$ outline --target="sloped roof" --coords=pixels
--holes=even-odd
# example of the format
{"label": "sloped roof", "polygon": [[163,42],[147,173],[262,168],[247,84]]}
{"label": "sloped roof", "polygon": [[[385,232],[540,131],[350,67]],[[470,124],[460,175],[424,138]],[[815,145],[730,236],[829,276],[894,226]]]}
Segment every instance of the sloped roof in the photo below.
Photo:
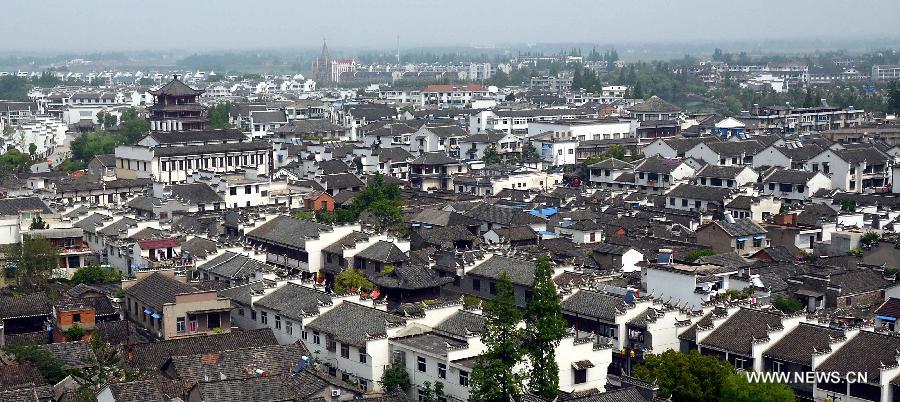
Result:
{"label": "sloped roof", "polygon": [[308,287],[288,282],[284,285],[278,288],[256,301],[253,305],[280,312],[281,315],[299,320],[306,316],[318,314],[320,307],[332,304],[332,299],[328,294]]}
{"label": "sloped roof", "polygon": [[516,285],[526,286],[531,287],[533,285],[536,267],[535,262],[521,259],[498,255],[494,255],[466,273],[466,275],[472,275],[495,279],[500,279],[503,273],[507,274],[511,282]]}
{"label": "sloped roof", "polygon": [[153,369],[157,369],[172,356],[180,356],[219,351],[233,350],[243,348],[279,344],[270,327],[245,331],[239,331],[196,337],[188,337],[150,343],[136,344],[131,346],[129,357],[129,366],[138,367]]}
{"label": "sloped roof", "polygon": [[336,341],[357,346],[365,346],[368,339],[386,336],[389,327],[402,325],[406,322],[404,318],[387,312],[348,301],[344,301],[328,311],[320,315],[306,325],[307,330],[318,331],[332,335]]}
{"label": "sloped roof", "polygon": [[816,372],[837,372],[841,374],[845,374],[851,371],[868,373],[868,383],[876,383],[880,380],[881,368],[887,365],[896,364],[896,354],[900,347],[900,337],[889,333],[883,334],[862,330],[838,349],[816,367]]}
{"label": "sloped roof", "polygon": [[654,95],[645,101],[632,106],[628,108],[629,112],[646,113],[678,113],[682,109],[664,100],[655,95]]}
{"label": "sloped roof", "polygon": [[276,217],[261,225],[246,234],[247,237],[292,247],[304,247],[306,237],[318,237],[320,232],[329,229],[327,226],[285,215],[281,215]]}
{"label": "sloped roof", "polygon": [[455,164],[459,161],[448,156],[442,152],[427,152],[410,162],[410,164],[417,165],[438,165]]}
{"label": "sloped roof", "polygon": [[130,295],[148,306],[155,312],[162,312],[162,308],[164,304],[175,302],[176,294],[197,293],[198,289],[164,274],[158,272],[154,272],[125,289],[125,293]]}
{"label": "sloped roof", "polygon": [[807,323],[801,323],[797,327],[782,337],[782,339],[763,352],[763,356],[773,358],[782,361],[800,364],[806,366],[812,367],[812,357],[814,353],[829,350],[831,343],[844,335],[842,331],[828,327]]}
{"label": "sloped roof", "polygon": [[205,262],[197,267],[198,270],[207,272],[227,278],[240,279],[251,277],[254,273],[259,272],[263,273],[272,271],[273,267],[268,265],[261,261],[231,251],[227,251]]}
{"label": "sloped roof", "polygon": [[634,171],[639,172],[661,173],[666,174],[670,173],[683,163],[682,159],[676,158],[671,159],[658,156],[650,156],[634,163]]}
{"label": "sloped roof", "polygon": [[37,211],[43,213],[50,213],[51,211],[47,205],[39,198],[35,196],[36,197],[6,198],[0,199],[0,216],[17,215],[23,212]]}
{"label": "sloped roof", "polygon": [[570,315],[604,320],[608,322],[614,322],[617,315],[623,305],[623,298],[619,296],[614,296],[606,294],[582,289],[569,297],[562,301],[561,306],[564,315]]}
{"label": "sloped roof", "polygon": [[746,219],[736,220],[733,224],[725,221],[714,221],[709,223],[708,225],[717,225],[731,237],[736,237],[768,233],[767,231],[749,218],[744,218]]}
{"label": "sloped roof", "polygon": [[400,263],[408,260],[408,256],[392,242],[382,240],[375,243],[357,253],[354,257],[380,262],[386,264]]}
{"label": "sloped roof", "polygon": [[203,93],[205,91],[194,89],[184,83],[175,76],[170,82],[158,89],[148,91],[151,95],[184,96],[197,96]]}
{"label": "sloped roof", "polygon": [[782,326],[781,322],[782,316],[778,314],[752,309],[742,308],[725,321],[717,325],[715,329],[700,342],[701,346],[738,354],[745,356],[752,356],[752,347],[754,340],[767,337],[769,332]]}

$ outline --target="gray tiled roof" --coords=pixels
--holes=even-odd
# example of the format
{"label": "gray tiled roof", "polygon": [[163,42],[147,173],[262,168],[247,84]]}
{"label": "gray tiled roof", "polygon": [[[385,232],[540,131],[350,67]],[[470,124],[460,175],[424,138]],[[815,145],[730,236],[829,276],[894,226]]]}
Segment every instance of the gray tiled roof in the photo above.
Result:
{"label": "gray tiled roof", "polygon": [[590,165],[590,168],[594,168],[614,170],[622,170],[634,168],[631,163],[625,162],[615,158],[609,158],[600,162]]}
{"label": "gray tiled roof", "polygon": [[36,293],[28,295],[4,297],[0,298],[0,320],[7,319],[25,317],[33,317],[51,314],[52,305],[46,293]]}
{"label": "gray tiled roof", "polygon": [[198,143],[237,141],[243,140],[246,136],[238,129],[206,129],[204,130],[176,131],[162,132],[151,132],[148,136],[160,144]]}
{"label": "gray tiled roof", "polygon": [[374,337],[386,336],[389,327],[405,324],[405,319],[396,315],[348,301],[344,301],[335,307],[317,317],[306,325],[307,330],[323,332],[330,335],[337,341],[357,346],[364,346],[368,340]]}
{"label": "gray tiled roof", "polygon": [[249,378],[257,376],[255,372],[248,372],[247,367],[251,365],[266,371],[268,375],[274,375],[289,374],[293,368],[308,351],[300,344],[295,343],[284,345],[268,345],[232,350],[211,352],[171,357],[166,371],[172,370],[176,377],[191,384],[198,382],[222,379],[228,379]]}
{"label": "gray tiled roof", "polygon": [[410,164],[415,165],[440,165],[455,164],[459,161],[448,156],[442,152],[427,152],[410,162]]}
{"label": "gray tiled roof", "polygon": [[733,224],[725,221],[714,221],[709,224],[716,224],[725,231],[729,236],[734,237],[744,236],[767,233],[767,231],[749,218],[744,218],[746,219],[736,220]]}
{"label": "gray tiled roof", "polygon": [[208,185],[204,183],[193,183],[189,184],[176,184],[171,186],[172,196],[176,198],[192,204],[211,204],[224,202],[223,198],[214,190]]}
{"label": "gray tiled roof", "polygon": [[109,385],[110,390],[116,402],[167,402],[170,400],[161,391],[154,380],[143,380],[123,383],[113,383]]}
{"label": "gray tiled roof", "polygon": [[57,359],[62,363],[65,368],[71,369],[88,367],[96,358],[89,343],[80,341],[75,342],[53,343],[42,346],[52,354]]}
{"label": "gray tiled roof", "polygon": [[318,238],[320,232],[329,229],[327,226],[289,216],[282,215],[274,218],[250,231],[245,235],[249,238],[291,247],[304,248],[305,244],[305,238],[310,237]]}
{"label": "gray tiled roof", "polygon": [[471,275],[494,279],[500,279],[503,273],[507,273],[512,284],[531,287],[534,281],[536,266],[535,262],[527,260],[498,255],[494,255],[474,268],[465,273]]}
{"label": "gray tiled roof", "polygon": [[231,251],[227,251],[198,266],[197,269],[201,271],[205,271],[222,277],[234,279],[245,279],[250,277],[257,272],[270,272],[274,268],[261,261]]}
{"label": "gray tiled roof", "polygon": [[151,148],[155,155],[167,157],[172,156],[183,156],[230,152],[257,151],[270,150],[271,146],[268,142],[262,141],[243,141],[245,142],[230,143],[212,144],[192,146],[182,146],[160,147]]}
{"label": "gray tiled roof", "polygon": [[655,95],[654,95],[645,101],[632,106],[627,109],[631,112],[646,113],[676,113],[681,111],[682,109],[664,100]]}
{"label": "gray tiled roof", "polygon": [[801,323],[800,325],[782,337],[779,341],[763,352],[763,357],[770,357],[782,361],[796,363],[811,367],[813,354],[817,351],[824,351],[829,349],[832,342],[837,338],[843,336],[843,332],[839,330],[818,325],[806,323]]}
{"label": "gray tiled roof", "polygon": [[818,173],[798,170],[780,169],[781,170],[776,170],[769,174],[763,181],[765,183],[774,183],[797,184],[804,185]]}
{"label": "gray tiled roof", "polygon": [[198,337],[189,337],[151,343],[136,344],[131,346],[129,357],[129,364],[133,367],[140,367],[156,370],[171,357],[211,352],[232,350],[244,348],[279,344],[270,328],[259,329],[244,331],[238,331],[221,334]]}
{"label": "gray tiled roof", "polygon": [[429,332],[402,337],[392,338],[392,342],[417,349],[435,353],[441,356],[447,356],[448,351],[467,345],[465,341],[460,340],[434,332]]}
{"label": "gray tiled roof", "polygon": [[720,324],[700,342],[701,346],[738,354],[745,356],[752,356],[752,345],[755,339],[767,338],[769,332],[781,326],[781,315],[748,308],[741,308],[726,321]]}
{"label": "gray tiled roof", "polygon": [[330,296],[324,292],[300,285],[289,282],[256,301],[253,305],[279,312],[282,315],[296,319],[301,319],[305,316],[318,314],[320,307],[333,304]]}
{"label": "gray tiled roof", "polygon": [[895,365],[897,352],[900,348],[900,337],[890,333],[878,333],[862,330],[822,362],[816,368],[816,372],[836,372],[845,374],[851,371],[868,373],[868,382],[877,384],[880,379],[881,367]]}
{"label": "gray tiled roof", "polygon": [[679,184],[668,192],[665,196],[672,197],[676,197],[693,200],[699,200],[703,201],[723,203],[726,198],[730,195],[733,190],[728,188],[713,187],[688,184]]}
{"label": "gray tiled roof", "polygon": [[400,263],[409,259],[407,255],[402,251],[392,242],[381,240],[358,252],[355,256],[355,258],[365,259],[379,262],[387,264]]}
{"label": "gray tiled roof", "polygon": [[463,310],[454,313],[450,316],[433,327],[434,331],[445,333],[464,339],[467,337],[483,333],[485,320],[482,315]]}
{"label": "gray tiled roof", "polygon": [[162,312],[164,304],[175,302],[176,295],[181,294],[198,292],[197,289],[185,283],[159,272],[154,272],[125,289],[125,293],[145,304],[155,312]]}
{"label": "gray tiled roof", "polygon": [[623,298],[619,296],[614,296],[606,294],[582,289],[562,301],[561,306],[564,315],[575,316],[603,320],[607,322],[615,322],[615,318],[623,307]]}
{"label": "gray tiled roof", "polygon": [[721,166],[709,164],[699,170],[696,174],[697,177],[704,177],[728,179],[733,179],[745,169],[748,167],[743,166]]}
{"label": "gray tiled roof", "polygon": [[684,162],[680,159],[676,158],[665,158],[657,156],[650,156],[634,163],[634,172],[645,172],[654,173],[669,174]]}
{"label": "gray tiled roof", "polygon": [[51,211],[47,205],[38,197],[23,197],[21,198],[6,198],[0,199],[0,216],[17,215],[22,212],[31,211],[38,211],[42,213],[50,213]]}

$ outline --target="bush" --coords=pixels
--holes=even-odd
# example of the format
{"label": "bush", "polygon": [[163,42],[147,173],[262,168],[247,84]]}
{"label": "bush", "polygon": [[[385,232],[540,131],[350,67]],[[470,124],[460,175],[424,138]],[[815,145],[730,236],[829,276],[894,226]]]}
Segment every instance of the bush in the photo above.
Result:
{"label": "bush", "polygon": [[805,307],[796,299],[792,297],[784,296],[779,296],[772,302],[772,306],[781,311],[787,314],[792,314],[801,310]]}
{"label": "bush", "polygon": [[68,341],[78,341],[82,339],[87,333],[87,331],[78,325],[76,324],[64,332],[65,336]]}
{"label": "bush", "polygon": [[862,236],[860,240],[860,244],[866,249],[870,248],[878,243],[880,238],[878,234],[874,232],[868,232]]}
{"label": "bush", "polygon": [[856,247],[848,251],[848,255],[856,257],[862,257],[864,253],[864,249],[860,247]]}
{"label": "bush", "polygon": [[684,256],[684,260],[687,261],[692,262],[706,256],[710,256],[715,254],[714,250],[708,249],[704,249],[700,250],[696,250],[688,253]]}
{"label": "bush", "polygon": [[481,299],[475,296],[469,295],[464,295],[463,298],[463,305],[466,307],[473,308],[480,307],[482,303]]}
{"label": "bush", "polygon": [[394,392],[401,390],[404,392],[408,392],[411,387],[411,381],[408,373],[403,365],[390,365],[383,373],[380,383],[383,389],[388,392]]}
{"label": "bush", "polygon": [[71,282],[75,284],[97,284],[119,282],[122,280],[122,276],[119,270],[112,267],[102,267],[98,265],[90,265],[77,270],[73,276]]}
{"label": "bush", "polygon": [[22,346],[9,346],[6,350],[11,354],[21,363],[30,363],[34,365],[48,384],[55,384],[64,379],[68,374],[64,368],[62,362],[55,357],[46,349],[38,346],[30,345]]}
{"label": "bush", "polygon": [[333,286],[334,293],[342,294],[351,291],[351,289],[359,291],[370,292],[374,289],[374,284],[366,278],[366,277],[361,271],[354,269],[347,269],[338,274],[335,278]]}

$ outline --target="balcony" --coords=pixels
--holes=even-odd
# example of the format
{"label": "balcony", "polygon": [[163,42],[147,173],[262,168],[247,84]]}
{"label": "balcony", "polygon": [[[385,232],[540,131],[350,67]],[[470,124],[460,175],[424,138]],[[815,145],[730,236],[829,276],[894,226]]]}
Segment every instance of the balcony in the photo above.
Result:
{"label": "balcony", "polygon": [[266,262],[276,265],[297,269],[304,270],[308,270],[308,262],[304,262],[297,259],[292,258],[276,254],[266,253]]}
{"label": "balcony", "polygon": [[81,245],[73,246],[60,246],[58,251],[60,255],[67,255],[88,254],[92,252],[90,248],[86,243]]}
{"label": "balcony", "polygon": [[193,262],[190,260],[186,260],[178,258],[176,259],[163,260],[155,261],[148,261],[148,269],[153,270],[167,269],[178,270],[188,269],[193,267]]}

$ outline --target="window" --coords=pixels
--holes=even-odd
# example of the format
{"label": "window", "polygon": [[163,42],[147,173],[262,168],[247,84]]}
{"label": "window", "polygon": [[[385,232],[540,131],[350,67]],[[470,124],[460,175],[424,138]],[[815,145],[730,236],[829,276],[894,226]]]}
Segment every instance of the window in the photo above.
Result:
{"label": "window", "polygon": [[252,310],[251,308],[251,319],[255,321],[256,319],[256,314],[255,310]]}
{"label": "window", "polygon": [[582,384],[587,382],[587,369],[583,368],[579,369],[573,369],[574,383],[577,384]]}
{"label": "window", "polygon": [[245,187],[244,185],[245,194],[251,194],[252,192],[252,186],[248,185],[246,185]]}
{"label": "window", "polygon": [[754,238],[753,241],[753,247],[756,248],[760,248],[762,244],[762,238]]}
{"label": "window", "polygon": [[366,349],[364,348],[360,348],[359,351],[359,362],[364,364],[367,363],[367,358]]}
{"label": "window", "polygon": [[235,187],[233,187],[229,189],[230,195],[236,195],[237,193],[237,188]]}
{"label": "window", "polygon": [[446,371],[447,367],[445,363],[440,363],[440,361],[437,365],[437,369],[438,375],[439,378],[444,379],[446,378]]}
{"label": "window", "polygon": [[736,357],[734,361],[734,365],[737,370],[744,370],[746,362],[746,360],[742,358]]}
{"label": "window", "polygon": [[292,325],[292,321],[288,320],[286,322],[286,332],[290,335],[292,335],[293,331]]}
{"label": "window", "polygon": [[260,322],[263,324],[267,324],[268,320],[267,319],[267,312],[264,311],[260,313]]}
{"label": "window", "polygon": [[423,356],[418,356],[417,359],[417,370],[420,372],[426,372],[427,368],[426,360]]}
{"label": "window", "polygon": [[490,294],[496,295],[497,294],[496,283],[492,282],[490,282],[489,287]]}
{"label": "window", "polygon": [[238,311],[238,315],[240,316],[244,316],[245,314],[245,310],[242,308],[241,307]]}
{"label": "window", "polygon": [[176,331],[180,333],[182,333],[186,331],[186,327],[185,318],[183,317],[179,317],[177,318],[176,319]]}
{"label": "window", "polygon": [[459,383],[460,385],[468,387],[469,385],[469,373],[466,371],[462,371],[462,369],[459,373]]}
{"label": "window", "polygon": [[348,358],[349,360],[350,348],[349,344],[343,343],[341,345],[341,349],[340,354],[342,358]]}
{"label": "window", "polygon": [[481,290],[480,280],[478,279],[473,279],[472,281],[472,285],[474,290],[479,291]]}
{"label": "window", "polygon": [[783,363],[778,361],[773,361],[772,364],[772,371],[777,372],[783,372]]}
{"label": "window", "polygon": [[743,250],[745,247],[746,240],[736,240],[736,249],[741,250]]}
{"label": "window", "polygon": [[320,344],[320,336],[319,332],[314,331],[313,334],[313,343],[316,344]]}
{"label": "window", "polygon": [[775,183],[769,183],[769,189],[770,191],[774,191],[775,189]]}
{"label": "window", "polygon": [[275,329],[281,329],[281,320],[280,315],[275,315]]}
{"label": "window", "polygon": [[359,386],[363,391],[367,391],[368,387],[368,383],[367,380],[360,378],[359,381]]}
{"label": "window", "polygon": [[82,322],[81,321],[81,317],[79,313],[77,313],[72,315],[72,321],[76,323]]}
{"label": "window", "polygon": [[304,341],[308,340],[308,332],[304,330],[304,331],[301,332],[301,337]]}

